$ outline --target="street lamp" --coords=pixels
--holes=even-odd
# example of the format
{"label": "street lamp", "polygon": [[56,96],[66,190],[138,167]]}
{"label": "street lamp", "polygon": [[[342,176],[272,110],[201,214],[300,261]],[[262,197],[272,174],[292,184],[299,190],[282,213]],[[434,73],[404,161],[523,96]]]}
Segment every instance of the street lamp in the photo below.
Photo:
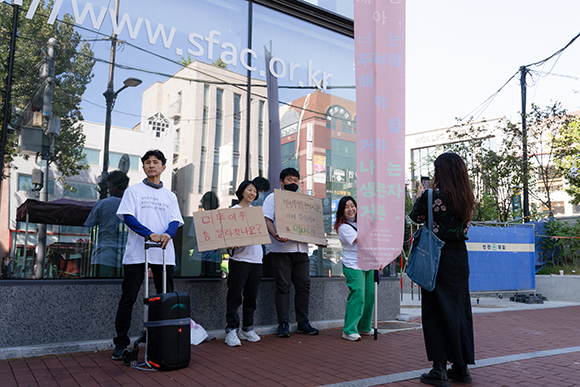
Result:
{"label": "street lamp", "polygon": [[109,147],[111,124],[111,117],[114,104],[118,94],[123,90],[129,87],[134,87],[138,86],[143,82],[139,79],[129,77],[124,82],[124,86],[115,92],[110,83],[107,90],[103,94],[106,100],[106,112],[105,131],[103,155],[103,167],[99,182],[100,192],[100,199],[104,199],[107,198],[108,185],[107,181],[109,161]]}

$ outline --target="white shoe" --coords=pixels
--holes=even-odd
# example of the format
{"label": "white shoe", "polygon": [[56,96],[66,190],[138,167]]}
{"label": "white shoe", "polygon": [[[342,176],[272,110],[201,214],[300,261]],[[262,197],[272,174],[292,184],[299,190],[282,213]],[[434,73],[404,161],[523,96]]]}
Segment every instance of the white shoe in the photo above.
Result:
{"label": "white shoe", "polygon": [[238,337],[237,331],[238,330],[234,329],[227,333],[225,340],[225,343],[229,346],[234,347],[241,346],[241,342],[239,338]]}
{"label": "white shoe", "polygon": [[361,340],[361,336],[358,334],[357,333],[353,334],[347,335],[343,332],[342,334],[342,338],[351,341],[359,341]]}
{"label": "white shoe", "polygon": [[359,334],[362,335],[369,336],[373,336],[374,334],[374,330],[370,330],[372,331],[359,331]]}
{"label": "white shoe", "polygon": [[256,334],[254,330],[247,331],[240,330],[238,335],[239,339],[244,340],[246,340],[250,342],[258,342],[261,340],[260,336]]}

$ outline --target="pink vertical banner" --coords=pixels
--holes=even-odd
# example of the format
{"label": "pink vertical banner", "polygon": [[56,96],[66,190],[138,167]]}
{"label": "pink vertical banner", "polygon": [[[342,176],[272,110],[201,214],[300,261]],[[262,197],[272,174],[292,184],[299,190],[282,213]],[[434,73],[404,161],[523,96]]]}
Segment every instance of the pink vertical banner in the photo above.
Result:
{"label": "pink vertical banner", "polygon": [[404,237],[405,179],[404,169],[405,157],[405,0],[354,0],[355,52],[357,119],[357,152],[358,256],[359,268],[364,270],[377,269],[385,266],[399,256],[402,250]]}

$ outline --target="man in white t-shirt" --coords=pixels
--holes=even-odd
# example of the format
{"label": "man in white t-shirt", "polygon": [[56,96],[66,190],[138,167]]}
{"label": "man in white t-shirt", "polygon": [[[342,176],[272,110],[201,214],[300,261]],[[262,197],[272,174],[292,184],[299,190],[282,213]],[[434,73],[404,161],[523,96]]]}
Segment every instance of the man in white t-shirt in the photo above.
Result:
{"label": "man in white t-shirt", "polygon": [[[272,263],[276,285],[275,303],[277,312],[278,324],[278,337],[290,338],[289,327],[289,312],[290,290],[293,283],[295,290],[295,307],[297,326],[297,332],[312,335],[316,335],[320,332],[310,325],[309,318],[310,272],[310,262],[308,254],[308,244],[283,238],[278,235],[275,222],[275,194],[270,194],[265,199],[262,207],[272,244],[265,246]],[[280,172],[281,189],[296,192],[298,188],[300,173],[295,168],[286,168]]]}
{"label": "man in white t-shirt", "polygon": [[[160,150],[150,150],[141,159],[146,177],[141,183],[129,187],[125,192],[117,212],[117,216],[122,219],[129,228],[125,253],[123,258],[124,276],[122,288],[123,292],[118,307],[115,323],[117,335],[114,339],[115,349],[112,356],[113,360],[121,360],[123,350],[131,343],[128,334],[131,323],[132,311],[142,284],[146,270],[144,260],[144,244],[146,238],[156,243],[160,243],[166,251],[167,277],[167,292],[173,292],[173,271],[175,263],[175,253],[172,240],[176,233],[178,228],[184,224],[175,194],[168,189],[164,188],[160,178],[161,174],[166,168],[166,158]],[[163,273],[162,249],[150,249],[148,253],[148,262],[152,272],[157,293],[162,293]]]}

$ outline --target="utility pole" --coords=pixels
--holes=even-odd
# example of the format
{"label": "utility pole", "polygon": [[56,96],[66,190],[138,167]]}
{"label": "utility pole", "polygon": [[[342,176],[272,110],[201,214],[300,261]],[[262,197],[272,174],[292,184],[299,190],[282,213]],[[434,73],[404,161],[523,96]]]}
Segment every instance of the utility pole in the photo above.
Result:
{"label": "utility pole", "polygon": [[8,70],[6,84],[6,93],[4,101],[3,116],[0,150],[0,193],[1,191],[1,187],[4,170],[5,148],[6,147],[8,127],[10,120],[10,109],[11,87],[13,72],[15,52],[15,47],[17,35],[19,10],[19,5],[13,3],[13,21],[9,56],[8,61]]}
{"label": "utility pole", "polygon": [[528,184],[529,180],[528,175],[528,161],[527,138],[526,115],[526,75],[528,70],[526,66],[520,66],[521,100],[522,110],[521,114],[522,120],[522,149],[523,157],[522,155],[523,191],[523,217],[524,223],[529,221],[529,195]]}
{"label": "utility pole", "polygon": [[[116,57],[117,36],[114,29],[111,35],[111,49],[109,75],[107,89],[103,94],[106,100],[106,114],[104,139],[103,158],[103,167],[99,183],[100,199],[104,199],[108,197],[108,182],[107,182],[109,162],[109,145],[110,139],[111,117],[113,108],[115,91],[114,93],[114,69]],[[119,6],[119,0],[115,0],[115,5],[114,10],[116,20],[118,24]]]}
{"label": "utility pole", "polygon": [[[245,171],[245,180],[250,180],[250,165],[251,161],[250,148],[250,141],[251,107],[251,100],[252,102],[251,93],[251,72],[248,68],[247,74],[247,95],[246,102],[247,106],[246,113],[246,158],[245,162],[246,166]],[[248,48],[251,49],[252,45],[252,30],[253,8],[253,4],[252,0],[248,1]],[[252,55],[249,52],[247,56],[248,64],[249,69],[251,66]],[[237,188],[233,186],[234,190]],[[234,176],[234,181],[236,178]]]}
{"label": "utility pole", "polygon": [[[51,126],[55,121],[51,122],[52,116],[52,103],[54,80],[54,72],[57,42],[55,38],[50,38],[48,42],[46,61],[42,66],[40,70],[40,77],[46,82],[43,98],[43,129],[44,133],[43,137],[42,158],[45,162],[44,182],[40,194],[39,201],[44,202],[48,201],[49,168],[53,147],[54,137],[52,133],[54,130]],[[34,278],[38,279],[44,277],[44,265],[47,243],[47,225],[39,223],[38,232],[37,255],[36,264],[37,264]]]}

